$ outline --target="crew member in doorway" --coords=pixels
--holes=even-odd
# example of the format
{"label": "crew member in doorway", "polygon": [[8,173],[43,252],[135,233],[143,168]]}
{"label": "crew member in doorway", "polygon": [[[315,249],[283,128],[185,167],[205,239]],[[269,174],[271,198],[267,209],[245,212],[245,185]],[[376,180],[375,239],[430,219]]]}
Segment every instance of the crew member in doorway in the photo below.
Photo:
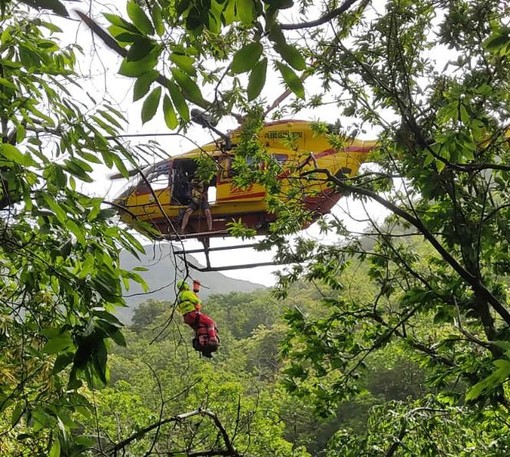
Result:
{"label": "crew member in doorway", "polygon": [[184,322],[190,326],[194,330],[195,334],[193,340],[193,348],[199,352],[205,357],[212,358],[212,353],[217,351],[219,344],[219,338],[217,328],[213,319],[207,315],[201,312],[201,301],[197,294],[200,288],[200,281],[193,281],[193,292],[185,280],[180,280],[177,284],[178,290],[177,305],[177,309],[183,316]]}
{"label": "crew member in doorway", "polygon": [[195,177],[191,182],[191,200],[184,214],[181,226],[181,233],[183,233],[193,212],[199,209],[203,211],[206,218],[208,231],[212,231],[212,217],[208,200],[208,183]]}

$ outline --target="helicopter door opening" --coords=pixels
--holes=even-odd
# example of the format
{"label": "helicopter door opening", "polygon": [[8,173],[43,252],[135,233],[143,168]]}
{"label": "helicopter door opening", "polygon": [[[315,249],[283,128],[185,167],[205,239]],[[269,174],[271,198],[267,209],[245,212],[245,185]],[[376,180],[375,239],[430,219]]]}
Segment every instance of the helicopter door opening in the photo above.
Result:
{"label": "helicopter door opening", "polygon": [[193,174],[195,173],[196,167],[195,161],[191,159],[178,159],[173,162],[171,195],[172,194],[171,204],[176,205],[185,206],[189,204],[190,200],[190,184]]}
{"label": "helicopter door opening", "polygon": [[[191,182],[195,175],[197,168],[197,162],[193,159],[179,159],[173,161],[171,193],[172,196],[171,201],[172,205],[186,206],[190,203],[191,197]],[[216,175],[208,184],[208,199],[209,203],[214,203],[216,200]]]}

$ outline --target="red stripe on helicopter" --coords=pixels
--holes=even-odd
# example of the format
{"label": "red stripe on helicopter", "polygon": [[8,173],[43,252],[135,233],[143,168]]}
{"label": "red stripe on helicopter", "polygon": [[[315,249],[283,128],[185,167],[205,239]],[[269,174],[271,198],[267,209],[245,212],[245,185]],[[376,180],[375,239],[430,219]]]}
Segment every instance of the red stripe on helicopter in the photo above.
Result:
{"label": "red stripe on helicopter", "polygon": [[315,154],[314,155],[315,158],[320,158],[333,154],[346,152],[347,153],[352,152],[367,153],[371,152],[374,148],[374,146],[356,146],[352,145],[347,147],[340,150],[331,149],[325,150],[319,153]]}
{"label": "red stripe on helicopter", "polygon": [[235,195],[227,197],[221,198],[217,198],[216,201],[217,202],[225,201],[238,200],[253,198],[260,197],[264,197],[266,193],[264,192],[258,192],[258,193],[239,195]]}
{"label": "red stripe on helicopter", "polygon": [[347,152],[358,152],[367,153],[375,149],[375,146],[357,146],[351,145],[344,149]]}

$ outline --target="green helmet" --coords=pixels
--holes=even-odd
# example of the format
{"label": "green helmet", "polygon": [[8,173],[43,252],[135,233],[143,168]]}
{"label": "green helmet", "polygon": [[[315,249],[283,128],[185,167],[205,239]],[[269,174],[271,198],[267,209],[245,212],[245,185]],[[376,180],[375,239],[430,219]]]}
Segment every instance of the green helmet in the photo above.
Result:
{"label": "green helmet", "polygon": [[177,283],[177,288],[180,290],[190,290],[189,286],[185,280],[179,280]]}

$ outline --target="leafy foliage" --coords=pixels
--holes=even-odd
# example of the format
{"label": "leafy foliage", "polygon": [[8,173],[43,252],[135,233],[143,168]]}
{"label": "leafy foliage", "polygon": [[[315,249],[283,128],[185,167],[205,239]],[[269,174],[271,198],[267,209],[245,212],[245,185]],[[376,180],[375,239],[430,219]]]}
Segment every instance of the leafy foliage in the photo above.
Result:
{"label": "leafy foliage", "polygon": [[[303,446],[295,446],[284,437],[286,423],[279,417],[284,402],[288,400],[284,391],[271,382],[278,371],[277,357],[278,345],[282,332],[261,327],[253,331],[252,336],[237,340],[229,336],[228,319],[224,321],[222,316],[214,316],[219,326],[222,340],[222,349],[211,362],[192,354],[189,330],[179,322],[168,323],[167,319],[172,307],[171,303],[148,302],[140,305],[136,315],[145,317],[143,325],[137,318],[136,333],[127,332],[128,348],[118,347],[112,359],[112,386],[95,393],[93,400],[97,417],[88,419],[88,428],[92,434],[98,435],[98,446],[111,455],[116,451],[143,453],[156,446],[161,452],[182,453],[187,456],[206,448],[211,455],[250,455],[257,456],[274,455],[304,457],[309,455]],[[252,294],[236,294],[237,299],[247,305],[253,299]],[[216,301],[234,301],[232,296],[216,296]],[[249,308],[245,312],[251,319],[258,310]],[[214,312],[213,306],[206,305],[208,313]],[[159,331],[166,322],[167,326],[164,334]],[[155,342],[154,334],[160,334]]]}
{"label": "leafy foliage", "polygon": [[[61,47],[58,40],[59,28],[34,16],[17,5],[4,5],[0,40],[0,110],[1,132],[0,157],[0,288],[2,292],[0,302],[0,410],[3,416],[0,447],[11,447],[9,437],[19,438],[18,454],[35,450],[52,456],[77,454],[87,443],[69,432],[76,427],[74,415],[79,410],[87,409],[88,401],[77,391],[84,383],[92,387],[104,385],[108,379],[107,355],[109,340],[124,344],[120,323],[112,313],[115,307],[123,305],[122,285],[139,278],[135,274],[124,271],[119,267],[118,252],[123,248],[135,253],[142,247],[132,236],[112,223],[112,211],[102,206],[102,200],[82,194],[78,189],[84,183],[92,182],[92,167],[100,163],[127,172],[122,160],[133,160],[130,152],[118,143],[113,143],[106,138],[115,135],[125,122],[121,114],[110,105],[88,105],[77,100],[80,90],[74,71],[76,60],[75,47]],[[54,10],[61,3],[53,2],[47,5]],[[81,99],[88,100],[84,92]]]}
{"label": "leafy foliage", "polygon": [[[228,114],[236,107],[248,107],[247,103],[256,100],[261,94],[267,78],[269,62],[274,63],[288,88],[300,97],[304,98],[304,87],[297,72],[306,72],[307,66],[303,51],[294,43],[289,43],[276,19],[280,11],[292,6],[292,2],[271,2],[238,0],[208,1],[182,1],[175,5],[164,2],[145,4],[130,0],[126,4],[127,17],[107,13],[103,14],[110,24],[108,28],[109,36],[99,31],[106,43],[124,58],[118,72],[125,76],[136,78],[134,100],[143,99],[142,121],[146,122],[152,119],[161,105],[168,126],[175,129],[179,123],[183,127],[190,119],[189,103],[211,111],[217,116]],[[207,101],[207,95],[222,87],[221,99]],[[249,81],[247,95],[241,89],[246,73]],[[155,82],[164,87],[150,90]]]}
{"label": "leafy foliage", "polygon": [[[333,42],[324,33],[310,32],[317,45],[313,54],[316,62],[315,75],[320,77],[327,92],[356,126],[381,130],[379,150],[373,156],[379,167],[349,180],[329,175],[326,169],[315,171],[340,192],[349,194],[360,204],[370,199],[380,204],[393,214],[383,227],[372,220],[373,242],[363,247],[355,237],[348,237],[333,246],[323,246],[298,236],[292,246],[284,235],[296,231],[306,216],[299,205],[292,205],[293,194],[283,201],[276,194],[271,204],[279,218],[267,243],[279,245],[277,259],[298,264],[281,276],[280,297],[285,295],[284,287],[300,277],[334,289],[324,297],[326,314],[311,318],[298,309],[288,312],[287,320],[291,327],[284,352],[294,360],[288,370],[288,388],[314,398],[321,412],[328,413],[334,401],[359,392],[359,377],[368,357],[396,339],[428,368],[432,387],[447,390],[461,379],[466,399],[493,403],[506,402],[502,384],[509,378],[505,352],[510,316],[507,304],[507,265],[508,243],[506,217],[508,194],[508,151],[504,121],[508,116],[508,74],[505,61],[507,32],[496,1],[481,6],[455,2],[445,3],[393,1],[371,15],[361,9],[357,16],[347,14],[327,17],[342,29],[349,41],[336,38],[325,53],[319,47]],[[369,264],[370,288],[363,287],[363,295],[345,287],[347,261]],[[440,72],[440,64],[429,55],[438,44],[450,49],[449,72]],[[323,224],[324,231],[346,235],[345,227],[335,219]],[[265,181],[271,189],[275,173],[270,170]],[[296,186],[295,196],[303,192]]]}
{"label": "leafy foliage", "polygon": [[[290,328],[283,351],[291,360],[286,369],[286,386],[295,393],[314,400],[320,414],[334,413],[337,403],[358,395],[363,388],[362,374],[371,357],[393,343],[426,368],[429,387],[458,406],[466,401],[498,407],[507,403],[504,385],[508,379],[507,343],[510,318],[507,293],[508,261],[507,213],[509,180],[507,132],[504,120],[508,118],[508,15],[495,0],[483,3],[410,1],[398,0],[369,11],[364,3],[350,10],[347,4],[326,11],[320,20],[296,25],[311,44],[307,51],[314,61],[311,73],[322,82],[323,91],[316,96],[314,104],[329,97],[357,130],[379,130],[379,147],[373,158],[379,166],[349,179],[329,175],[327,170],[312,170],[314,179],[323,179],[339,192],[350,194],[356,202],[376,201],[392,214],[383,225],[371,220],[372,240],[368,245],[349,235],[340,220],[323,221],[322,230],[345,237],[327,247],[297,236],[292,244],[286,236],[297,231],[309,217],[298,203],[303,190],[298,186],[283,198],[279,194],[274,167],[254,171],[245,160],[239,162],[239,185],[262,181],[271,192],[271,209],[279,216],[265,245],[278,245],[277,260],[295,264],[281,275],[279,297],[287,295],[286,287],[302,277],[324,290],[324,312],[311,316],[296,307],[285,314]],[[294,73],[303,69],[300,51],[288,45],[284,33],[294,27],[279,20],[283,2],[263,8],[256,2],[240,17],[235,12],[224,19],[239,35],[223,48],[231,57],[230,75],[248,74],[247,98],[253,101],[262,90],[253,75],[264,58],[271,58],[260,28],[283,60],[274,62],[285,84],[298,97],[304,97],[304,76]],[[185,18],[190,29],[214,34],[220,31],[216,5],[211,4],[208,15],[190,1],[175,12]],[[241,139],[238,156],[264,162],[263,147],[253,141],[257,126],[255,109],[247,116],[246,136]],[[369,277],[361,291],[345,284],[356,284],[347,262],[366,269]],[[225,90],[225,103],[213,109],[244,104],[241,96]],[[317,27],[327,23],[340,32],[333,37]],[[221,11],[227,12],[233,2],[223,2]],[[242,31],[234,26],[239,22],[247,26]],[[256,23],[264,11],[265,24]],[[448,59],[439,61],[437,50]],[[303,2],[302,13],[310,11]],[[331,143],[341,148],[339,139]]]}
{"label": "leafy foliage", "polygon": [[407,403],[390,403],[374,408],[368,421],[368,430],[365,436],[356,435],[347,429],[338,431],[330,443],[327,456],[343,455],[348,456],[385,456],[392,455],[411,456],[415,455],[430,456],[445,454],[464,456],[472,455],[477,456],[487,455],[492,456],[504,455],[508,450],[508,443],[505,437],[507,427],[498,425],[498,419],[507,415],[498,408],[489,408],[482,412],[478,412],[463,408],[448,406],[437,402],[432,398],[425,398],[418,401]]}

